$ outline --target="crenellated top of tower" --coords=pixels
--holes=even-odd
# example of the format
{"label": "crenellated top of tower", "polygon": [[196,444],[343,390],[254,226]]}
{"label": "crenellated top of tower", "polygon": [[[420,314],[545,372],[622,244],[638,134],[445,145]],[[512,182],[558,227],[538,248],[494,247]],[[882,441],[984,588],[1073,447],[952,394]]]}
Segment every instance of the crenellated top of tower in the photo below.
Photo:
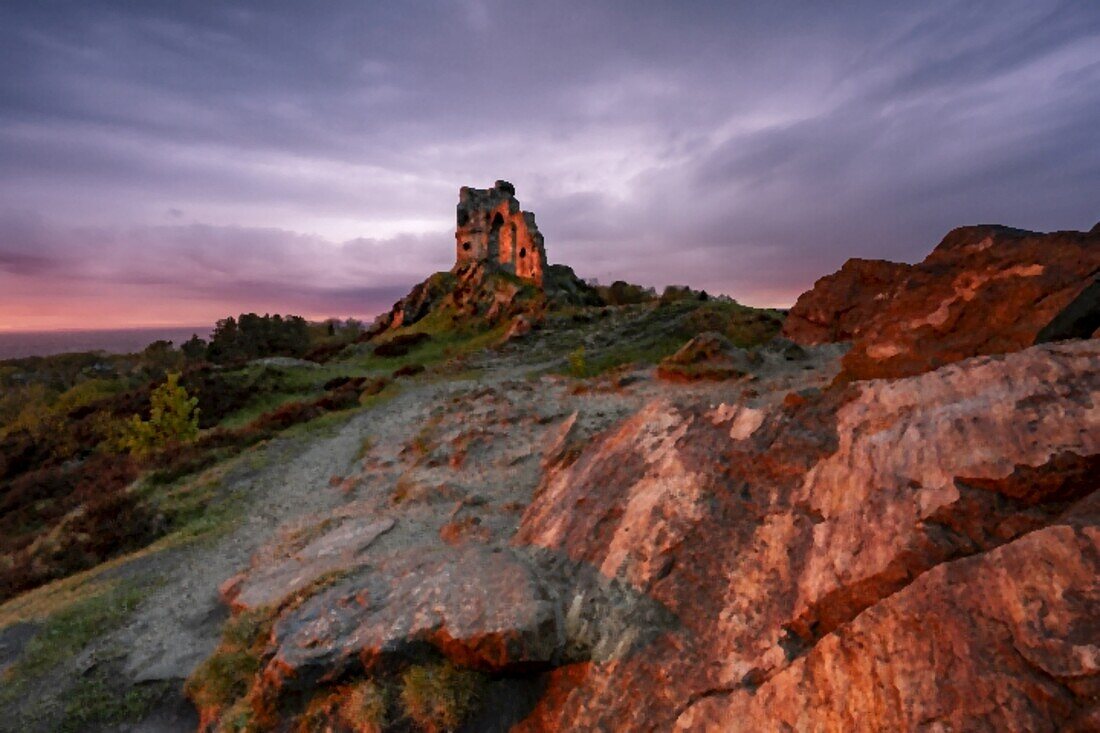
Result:
{"label": "crenellated top of tower", "polygon": [[546,257],[543,238],[536,227],[534,213],[521,211],[513,184],[499,179],[491,189],[461,187],[457,209],[456,248],[456,268],[475,261],[505,271],[541,286],[546,265]]}

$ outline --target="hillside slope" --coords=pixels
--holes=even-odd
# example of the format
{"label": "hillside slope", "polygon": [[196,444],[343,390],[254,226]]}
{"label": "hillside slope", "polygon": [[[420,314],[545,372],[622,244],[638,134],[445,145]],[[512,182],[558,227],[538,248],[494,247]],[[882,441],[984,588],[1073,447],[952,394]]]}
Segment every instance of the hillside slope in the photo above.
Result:
{"label": "hillside slope", "polygon": [[[1094,235],[1039,235],[984,228],[953,235],[921,266],[850,264],[802,297],[783,328],[796,342],[777,336],[781,315],[691,294],[631,305],[548,309],[519,333],[500,322],[464,341],[450,340],[431,313],[356,349],[383,349],[371,362],[406,372],[352,409],[297,427],[182,482],[210,499],[207,523],[79,575],[37,589],[0,605],[0,730],[848,731],[852,730],[1081,731],[1100,728],[1100,494],[1100,339],[1040,339],[1052,322],[1091,323]],[[357,363],[354,348],[325,368]],[[894,328],[906,319],[928,321],[921,329]]]}

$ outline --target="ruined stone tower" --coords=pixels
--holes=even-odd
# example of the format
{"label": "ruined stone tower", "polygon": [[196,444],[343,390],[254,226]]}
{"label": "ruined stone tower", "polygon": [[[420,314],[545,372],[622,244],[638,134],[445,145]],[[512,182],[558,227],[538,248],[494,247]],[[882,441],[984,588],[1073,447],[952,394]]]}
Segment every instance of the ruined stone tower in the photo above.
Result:
{"label": "ruined stone tower", "polygon": [[502,270],[542,286],[546,260],[543,238],[536,227],[534,214],[520,210],[513,185],[499,179],[491,189],[461,188],[457,212],[456,247],[456,268],[470,262],[479,262]]}

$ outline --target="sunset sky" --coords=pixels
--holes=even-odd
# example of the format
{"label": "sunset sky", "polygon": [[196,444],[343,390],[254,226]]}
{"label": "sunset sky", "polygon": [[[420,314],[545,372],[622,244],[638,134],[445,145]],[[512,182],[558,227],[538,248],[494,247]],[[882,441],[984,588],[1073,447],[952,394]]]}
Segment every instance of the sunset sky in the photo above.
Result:
{"label": "sunset sky", "polygon": [[582,277],[656,284],[685,283],[756,305],[788,305],[812,282],[854,256],[917,261],[953,226],[993,222],[1040,230],[1090,228],[1100,217],[1100,2],[654,2],[458,0],[451,2],[81,2],[3,2],[0,9],[0,330],[208,323],[227,314],[251,310],[322,316],[373,316],[431,272],[451,266],[458,187],[511,180],[524,207],[535,212],[551,261],[571,264]]}

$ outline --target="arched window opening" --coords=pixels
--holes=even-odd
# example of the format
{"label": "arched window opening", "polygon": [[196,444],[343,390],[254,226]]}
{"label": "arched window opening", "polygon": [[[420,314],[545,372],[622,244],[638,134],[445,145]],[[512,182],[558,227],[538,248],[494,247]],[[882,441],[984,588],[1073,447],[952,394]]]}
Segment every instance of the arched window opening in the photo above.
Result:
{"label": "arched window opening", "polygon": [[504,222],[503,216],[498,211],[492,220],[488,243],[488,256],[491,261],[498,261],[500,254],[500,230]]}

